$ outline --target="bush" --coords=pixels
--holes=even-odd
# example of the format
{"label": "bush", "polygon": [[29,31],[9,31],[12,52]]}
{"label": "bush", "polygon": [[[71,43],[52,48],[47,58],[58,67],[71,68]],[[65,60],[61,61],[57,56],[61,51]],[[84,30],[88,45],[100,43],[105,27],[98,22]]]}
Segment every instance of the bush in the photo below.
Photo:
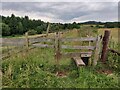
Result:
{"label": "bush", "polygon": [[36,33],[38,32],[33,29],[28,31],[28,35],[33,35],[38,34]]}

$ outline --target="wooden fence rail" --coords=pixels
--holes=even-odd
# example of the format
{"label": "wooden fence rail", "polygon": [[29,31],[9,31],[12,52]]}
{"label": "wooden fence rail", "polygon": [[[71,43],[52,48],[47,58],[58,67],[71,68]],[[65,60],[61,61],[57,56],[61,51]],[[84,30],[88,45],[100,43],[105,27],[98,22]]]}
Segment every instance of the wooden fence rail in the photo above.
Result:
{"label": "wooden fence rail", "polygon": [[74,46],[62,45],[61,47],[64,49],[85,49],[94,50],[95,48],[95,46]]}
{"label": "wooden fence rail", "polygon": [[[59,61],[61,58],[62,57],[72,57],[76,56],[85,57],[89,57],[93,56],[95,57],[94,59],[94,63],[97,62],[98,56],[97,54],[99,54],[98,50],[99,46],[99,43],[98,43],[100,39],[99,37],[89,37],[73,38],[63,38],[59,35],[61,35],[60,32],[57,32],[54,38],[41,37],[39,38],[40,37],[34,38],[29,38],[28,33],[25,33],[25,38],[15,39],[4,39],[3,43],[4,45],[7,44],[15,46],[26,46],[26,50],[29,50],[29,47],[33,46],[33,47],[50,48],[54,48],[55,52],[55,58],[57,63],[59,63]],[[88,46],[72,45],[62,45],[62,42],[74,42],[76,41],[81,42],[79,41],[84,42],[84,41],[86,42],[96,42],[96,45],[92,46],[91,47],[91,43],[89,43],[89,45]],[[84,49],[89,51],[87,52],[71,52],[61,53],[62,48],[63,49],[80,49],[78,50]],[[45,43],[47,44],[44,44]]]}
{"label": "wooden fence rail", "polygon": [[110,49],[107,50],[113,53],[115,53],[120,56],[120,52],[116,51],[116,50],[108,48]]}
{"label": "wooden fence rail", "polygon": [[75,41],[96,41],[97,38],[95,37],[83,37],[79,38],[62,38],[61,41],[63,42],[70,41],[68,42]]}

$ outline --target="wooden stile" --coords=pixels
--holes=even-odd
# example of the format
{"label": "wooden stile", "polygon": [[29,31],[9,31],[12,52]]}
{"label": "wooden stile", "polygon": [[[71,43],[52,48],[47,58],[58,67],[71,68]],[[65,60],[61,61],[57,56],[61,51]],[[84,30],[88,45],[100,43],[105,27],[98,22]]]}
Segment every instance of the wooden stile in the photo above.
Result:
{"label": "wooden stile", "polygon": [[80,57],[73,57],[72,59],[74,60],[78,68],[80,66],[85,66],[85,64]]}
{"label": "wooden stile", "polygon": [[95,48],[94,53],[94,57],[92,65],[95,66],[96,65],[99,58],[99,52],[100,54],[99,50],[100,46],[99,47],[100,43],[100,37],[98,35],[97,38]]}
{"label": "wooden stile", "polygon": [[[86,54],[90,56],[92,55],[92,52],[68,52],[68,53],[64,53],[64,54],[62,54],[62,57],[69,57],[69,58],[76,57],[76,56],[80,56],[83,57],[83,55],[86,55]],[[82,55],[82,56],[81,56]]]}
{"label": "wooden stile", "polygon": [[29,48],[29,43],[28,32],[25,33],[26,41],[26,49],[28,52]]}

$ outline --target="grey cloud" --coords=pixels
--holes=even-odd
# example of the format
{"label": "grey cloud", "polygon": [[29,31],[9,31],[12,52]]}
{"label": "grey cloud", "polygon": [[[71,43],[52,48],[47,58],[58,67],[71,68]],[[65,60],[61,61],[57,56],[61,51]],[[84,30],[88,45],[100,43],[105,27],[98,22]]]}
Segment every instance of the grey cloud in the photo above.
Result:
{"label": "grey cloud", "polygon": [[[60,2],[52,3],[54,2],[49,3],[37,2],[6,2],[2,3],[2,10],[11,10],[21,12],[28,12],[32,14],[33,13],[37,13],[38,16],[44,16],[50,18],[62,20],[66,22],[67,20],[68,22],[76,18],[79,18],[84,16],[85,17],[89,19],[90,18],[90,19],[93,18],[99,18],[102,20],[108,17],[114,18],[115,16],[116,18],[117,11],[117,7],[118,9],[117,3],[109,2],[94,2],[90,3],[89,1],[89,3],[85,2],[73,2],[75,3],[69,2]],[[92,16],[89,17],[86,16]],[[108,15],[111,14],[113,15]],[[103,15],[105,16],[100,16]]]}

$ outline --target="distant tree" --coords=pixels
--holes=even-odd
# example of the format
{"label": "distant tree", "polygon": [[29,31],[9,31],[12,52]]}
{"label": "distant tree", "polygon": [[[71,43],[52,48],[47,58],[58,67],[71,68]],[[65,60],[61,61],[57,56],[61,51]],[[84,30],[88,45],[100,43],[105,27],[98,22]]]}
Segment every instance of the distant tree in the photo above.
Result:
{"label": "distant tree", "polygon": [[41,34],[43,30],[43,27],[41,26],[37,26],[36,30],[38,34]]}
{"label": "distant tree", "polygon": [[9,26],[11,31],[11,34],[17,34],[18,33],[17,28],[18,23],[16,18],[14,14],[12,14],[10,18]]}
{"label": "distant tree", "polygon": [[0,23],[0,27],[2,24],[2,31],[1,31],[3,36],[7,36],[10,35],[10,27],[4,23]]}
{"label": "distant tree", "polygon": [[72,23],[72,28],[74,28],[79,29],[80,27],[80,25],[75,22]]}
{"label": "distant tree", "polygon": [[23,26],[21,22],[19,22],[17,26],[17,30],[19,31],[18,34],[23,34]]}
{"label": "distant tree", "polygon": [[104,26],[106,28],[115,28],[119,27],[119,23],[117,22],[106,22]]}
{"label": "distant tree", "polygon": [[38,32],[33,29],[29,30],[28,33],[29,35],[33,35],[38,34],[36,33]]}

